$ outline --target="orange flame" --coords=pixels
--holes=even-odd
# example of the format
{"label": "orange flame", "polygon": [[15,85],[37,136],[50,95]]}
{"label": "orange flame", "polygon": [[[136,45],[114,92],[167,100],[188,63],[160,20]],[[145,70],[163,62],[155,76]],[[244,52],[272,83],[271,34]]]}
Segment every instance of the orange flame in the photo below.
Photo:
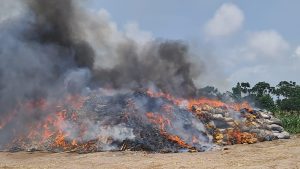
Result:
{"label": "orange flame", "polygon": [[[191,111],[193,106],[203,106],[207,105],[214,108],[220,108],[224,107],[230,109],[232,109],[238,111],[244,108],[249,109],[247,110],[252,110],[252,108],[248,102],[236,103],[231,103],[227,104],[221,101],[212,99],[205,98],[195,99],[188,99],[188,100],[180,98],[177,98],[169,94],[161,92],[154,92],[148,89],[146,93],[151,97],[160,98],[164,98],[168,100],[177,105],[186,105],[186,108]],[[186,104],[187,102],[187,106]]]}
{"label": "orange flame", "polygon": [[158,125],[159,127],[160,125],[160,133],[167,138],[167,139],[177,143],[178,144],[182,147],[186,148],[190,148],[192,146],[190,146],[182,140],[179,136],[170,134],[171,133],[166,132],[166,128],[169,126],[173,127],[172,126],[170,119],[164,118],[162,115],[153,113],[154,112],[147,112],[146,115],[150,121],[150,122]]}
{"label": "orange flame", "polygon": [[[64,122],[67,120],[77,121],[79,119],[76,111],[81,109],[84,103],[87,98],[76,95],[69,95],[63,99],[52,102],[43,99],[35,101],[29,101],[22,104],[18,106],[18,110],[22,110],[25,116],[29,116],[36,115],[39,113],[47,113],[46,117],[42,120],[26,126],[30,130],[26,133],[14,133],[18,136],[13,140],[13,144],[21,145],[32,144],[27,142],[29,141],[35,143],[35,145],[41,146],[45,143],[50,139],[52,140],[52,147],[61,148],[65,150],[79,145],[80,137],[72,140],[68,140],[69,133],[64,132],[63,129]],[[17,111],[13,111],[13,113],[11,113],[5,118],[0,120],[0,130],[6,125],[11,122]],[[70,108],[75,111],[73,113],[69,113],[65,108]]]}

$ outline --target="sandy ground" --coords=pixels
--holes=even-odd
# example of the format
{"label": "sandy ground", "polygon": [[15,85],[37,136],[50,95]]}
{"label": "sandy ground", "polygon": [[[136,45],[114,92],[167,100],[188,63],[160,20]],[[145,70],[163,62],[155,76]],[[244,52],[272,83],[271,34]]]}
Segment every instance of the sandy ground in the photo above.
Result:
{"label": "sandy ground", "polygon": [[249,145],[239,145],[229,146],[228,150],[200,153],[185,153],[163,154],[148,154],[144,152],[109,152],[85,154],[63,153],[45,153],[39,152],[31,153],[27,152],[9,153],[4,152],[0,153],[0,169],[13,169],[17,168],[24,169],[33,169],[37,168],[54,169],[59,168],[74,169],[81,168],[85,169],[102,168],[131,168],[151,169],[162,168],[182,168],[244,168],[273,168],[285,168],[289,169],[296,168],[300,168],[300,136],[295,136],[289,140],[279,140],[271,142],[266,142]]}

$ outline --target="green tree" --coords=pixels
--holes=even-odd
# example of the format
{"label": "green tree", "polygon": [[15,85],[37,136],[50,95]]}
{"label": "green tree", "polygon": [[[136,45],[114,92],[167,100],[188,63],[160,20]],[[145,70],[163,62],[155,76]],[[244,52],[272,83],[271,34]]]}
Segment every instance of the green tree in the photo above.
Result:
{"label": "green tree", "polygon": [[260,97],[262,96],[270,93],[270,91],[271,87],[269,83],[263,82],[259,82],[251,89],[251,93],[257,95],[255,96]]}
{"label": "green tree", "polygon": [[259,107],[272,111],[276,110],[276,106],[274,101],[272,97],[270,96],[272,95],[266,94],[268,95],[264,95],[256,98],[257,103],[255,104]]}
{"label": "green tree", "polygon": [[242,99],[242,88],[239,82],[238,82],[236,86],[232,88],[232,96],[236,101],[240,102]]}
{"label": "green tree", "polygon": [[289,111],[300,111],[300,86],[296,84],[296,82],[281,81],[277,86],[277,88],[275,92],[277,96],[277,103],[278,107],[282,110]]}
{"label": "green tree", "polygon": [[250,87],[251,87],[249,82],[242,82],[241,85],[242,89],[242,93],[247,94],[249,95],[250,91]]}
{"label": "green tree", "polygon": [[258,82],[258,83],[254,85],[252,89],[249,90],[251,98],[255,101],[255,105],[258,107],[263,108],[269,110],[274,110],[276,109],[276,105],[273,99],[273,93],[275,89],[274,87],[270,87],[272,86],[268,83],[264,82]]}

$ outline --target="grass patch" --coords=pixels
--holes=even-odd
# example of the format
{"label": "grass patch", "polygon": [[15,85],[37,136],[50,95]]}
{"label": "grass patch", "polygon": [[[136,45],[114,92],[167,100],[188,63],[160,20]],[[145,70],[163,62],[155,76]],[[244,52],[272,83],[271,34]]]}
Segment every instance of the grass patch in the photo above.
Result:
{"label": "grass patch", "polygon": [[277,112],[276,115],[276,117],[280,119],[282,122],[283,126],[287,132],[294,134],[299,133],[300,133],[300,112]]}

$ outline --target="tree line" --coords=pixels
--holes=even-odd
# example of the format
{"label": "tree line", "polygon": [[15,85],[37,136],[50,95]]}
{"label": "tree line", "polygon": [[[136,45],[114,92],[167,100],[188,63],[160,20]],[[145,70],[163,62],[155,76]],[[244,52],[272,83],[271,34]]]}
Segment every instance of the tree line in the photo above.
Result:
{"label": "tree line", "polygon": [[297,82],[289,81],[281,81],[276,86],[272,86],[266,82],[259,82],[251,87],[250,83],[246,82],[237,83],[235,87],[232,88],[232,97],[238,102],[247,100],[252,101],[255,105],[257,107],[273,111],[279,111],[300,112],[300,86],[295,83]]}
{"label": "tree line", "polygon": [[219,99],[222,100],[228,100],[228,98],[233,99],[233,101],[238,102],[248,101],[255,104],[254,106],[259,108],[266,109],[272,111],[281,111],[296,112],[300,112],[300,86],[295,83],[297,82],[289,81],[282,81],[275,86],[273,86],[266,82],[258,82],[252,87],[249,82],[238,82],[233,88],[232,86],[232,90],[225,93],[220,93],[215,87],[209,86],[202,88],[198,90],[197,95],[200,96]]}

